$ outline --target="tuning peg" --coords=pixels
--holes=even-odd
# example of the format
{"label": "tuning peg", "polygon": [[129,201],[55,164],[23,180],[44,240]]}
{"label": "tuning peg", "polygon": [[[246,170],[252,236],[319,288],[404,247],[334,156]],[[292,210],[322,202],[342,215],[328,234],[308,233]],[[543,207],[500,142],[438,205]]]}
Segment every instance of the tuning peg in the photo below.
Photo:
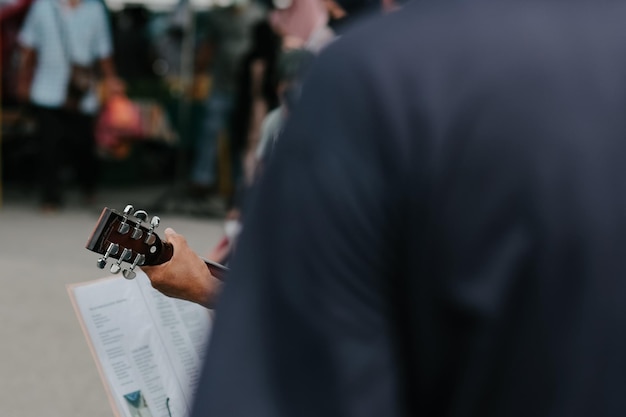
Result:
{"label": "tuning peg", "polygon": [[125,248],[117,261],[111,266],[110,271],[111,273],[116,274],[120,272],[121,268],[121,263],[124,261],[128,261],[132,256],[132,250]]}
{"label": "tuning peg", "polygon": [[135,278],[136,277],[136,273],[132,270],[123,270],[122,273],[125,279],[126,278],[127,280],[131,280]]}
{"label": "tuning peg", "polygon": [[119,233],[124,234],[128,233],[130,229],[130,227],[127,222],[128,216],[132,214],[134,207],[131,205],[127,205],[123,211],[123,218],[119,227],[118,230]]}
{"label": "tuning peg", "polygon": [[138,210],[134,213],[134,217],[135,217],[141,221],[145,221],[147,219],[148,215],[146,211],[142,210]]}
{"label": "tuning peg", "polygon": [[133,271],[135,267],[143,265],[143,264],[145,260],[145,255],[141,254],[138,254],[133,262],[130,267],[130,268],[123,271],[123,275],[125,278],[130,280],[135,278],[137,274]]}
{"label": "tuning peg", "polygon": [[136,224],[132,234],[132,238],[137,240],[141,238],[142,236],[141,223],[147,219],[148,215],[146,211],[142,210],[139,210],[134,213],[134,217],[138,219],[140,221],[136,223]]}
{"label": "tuning peg", "polygon": [[157,216],[153,216],[150,223],[152,225],[147,233],[146,238],[144,242],[149,245],[155,244],[156,238],[154,234],[154,229],[158,227],[160,223],[160,218]]}
{"label": "tuning peg", "polygon": [[101,269],[104,269],[107,263],[107,260],[109,256],[117,254],[119,248],[118,244],[110,243],[103,257],[99,258],[97,262],[97,267]]}

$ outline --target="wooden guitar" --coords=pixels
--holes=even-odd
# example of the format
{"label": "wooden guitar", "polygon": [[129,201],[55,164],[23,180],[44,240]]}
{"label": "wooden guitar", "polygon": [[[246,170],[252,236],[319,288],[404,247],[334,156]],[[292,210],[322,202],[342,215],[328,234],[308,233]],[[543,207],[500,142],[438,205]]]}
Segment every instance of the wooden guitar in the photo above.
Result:
{"label": "wooden guitar", "polygon": [[[148,226],[145,223],[149,215],[143,210],[134,211],[133,205],[127,205],[122,213],[109,208],[104,208],[86,245],[87,250],[103,255],[97,262],[97,266],[101,269],[105,268],[109,260],[114,260],[110,268],[111,273],[116,274],[122,271],[124,278],[133,279],[136,275],[134,270],[137,266],[148,265],[158,265],[170,260],[174,252],[171,244],[164,241],[155,233],[155,229],[159,226],[160,220],[158,216],[153,216]],[[212,275],[223,281],[229,269],[220,264],[203,259]]]}

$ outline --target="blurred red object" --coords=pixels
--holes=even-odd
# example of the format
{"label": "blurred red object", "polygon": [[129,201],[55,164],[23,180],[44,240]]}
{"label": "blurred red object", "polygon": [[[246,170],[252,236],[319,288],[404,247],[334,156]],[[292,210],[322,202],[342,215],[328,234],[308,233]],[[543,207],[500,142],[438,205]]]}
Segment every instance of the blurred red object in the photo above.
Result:
{"label": "blurred red object", "polygon": [[228,236],[223,236],[216,246],[210,251],[207,257],[211,261],[219,263],[225,264],[231,252],[232,248],[232,243]]}
{"label": "blurred red object", "polygon": [[95,136],[99,150],[106,156],[121,159],[125,158],[130,152],[132,141],[143,138],[143,133],[141,116],[139,108],[126,96],[122,94],[116,94],[107,99],[98,118],[95,131]]}

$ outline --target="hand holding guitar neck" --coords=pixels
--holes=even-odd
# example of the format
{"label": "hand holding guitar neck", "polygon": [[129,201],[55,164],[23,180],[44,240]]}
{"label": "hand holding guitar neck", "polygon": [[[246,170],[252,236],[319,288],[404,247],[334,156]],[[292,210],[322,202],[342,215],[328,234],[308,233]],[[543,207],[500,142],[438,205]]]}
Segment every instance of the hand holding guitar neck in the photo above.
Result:
{"label": "hand holding guitar neck", "polygon": [[[134,211],[133,205],[127,205],[122,213],[108,208],[104,208],[86,245],[86,249],[103,255],[97,262],[97,266],[103,270],[111,260],[110,272],[116,274],[122,271],[124,278],[133,279],[136,275],[134,269],[139,266],[159,265],[171,260],[173,253],[173,248],[171,244],[163,240],[156,234],[155,229],[160,225],[160,219],[156,216],[152,217],[149,226],[144,224],[148,217],[147,213],[142,210]],[[222,281],[226,276],[228,268],[222,265],[203,259],[212,276]]]}

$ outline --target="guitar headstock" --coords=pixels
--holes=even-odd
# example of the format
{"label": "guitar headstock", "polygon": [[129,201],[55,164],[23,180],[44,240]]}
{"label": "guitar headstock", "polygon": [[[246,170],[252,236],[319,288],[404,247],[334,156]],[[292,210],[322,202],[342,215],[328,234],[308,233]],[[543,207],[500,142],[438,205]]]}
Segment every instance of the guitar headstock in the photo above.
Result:
{"label": "guitar headstock", "polygon": [[123,269],[124,278],[133,279],[137,274],[133,271],[137,266],[148,265],[158,265],[170,259],[173,252],[171,245],[161,240],[155,231],[160,222],[159,217],[153,216],[149,224],[145,224],[149,214],[142,210],[134,211],[133,205],[127,205],[122,213],[109,208],[104,208],[96,225],[86,245],[86,249],[103,255],[97,262],[97,266],[102,269],[106,267],[109,260],[114,260],[110,268],[111,273],[118,274],[122,269],[122,262],[131,265]]}

